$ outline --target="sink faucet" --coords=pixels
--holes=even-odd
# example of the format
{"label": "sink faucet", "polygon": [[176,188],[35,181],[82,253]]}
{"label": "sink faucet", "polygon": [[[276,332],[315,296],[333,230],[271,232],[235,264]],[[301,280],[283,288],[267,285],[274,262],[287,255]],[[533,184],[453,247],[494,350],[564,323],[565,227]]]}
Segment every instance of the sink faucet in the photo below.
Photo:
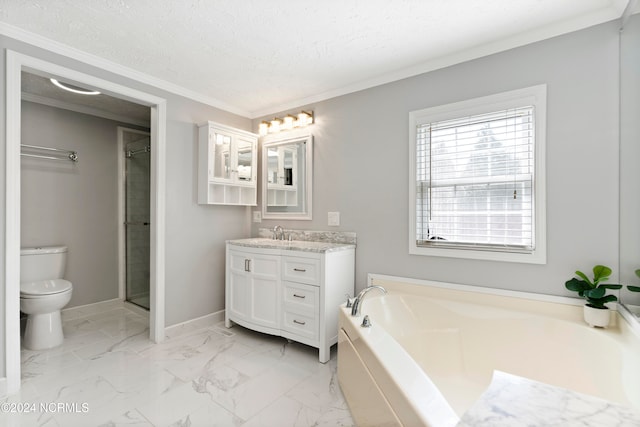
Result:
{"label": "sink faucet", "polygon": [[360,311],[364,297],[368,292],[374,289],[377,289],[386,294],[387,292],[385,288],[381,286],[374,285],[365,288],[360,292],[353,302],[351,314],[353,316],[358,316],[360,313]]}
{"label": "sink faucet", "polygon": [[281,225],[276,225],[273,230],[273,239],[276,240],[284,240],[284,230]]}

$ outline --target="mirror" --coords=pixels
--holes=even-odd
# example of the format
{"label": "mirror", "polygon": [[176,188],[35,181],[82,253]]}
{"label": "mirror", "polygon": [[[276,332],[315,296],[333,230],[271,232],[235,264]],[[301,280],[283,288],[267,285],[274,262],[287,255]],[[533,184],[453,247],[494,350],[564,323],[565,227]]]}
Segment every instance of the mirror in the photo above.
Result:
{"label": "mirror", "polygon": [[[640,286],[640,279],[634,274],[635,270],[640,269],[640,168],[638,168],[638,159],[640,159],[640,147],[638,143],[640,136],[640,122],[638,118],[640,114],[640,14],[630,15],[620,34],[620,94],[620,191],[619,278],[620,284]],[[620,292],[620,300],[626,308],[640,319],[640,292],[630,292],[625,286]]]}
{"label": "mirror", "polygon": [[262,216],[266,219],[289,219],[312,220],[312,135],[305,135],[283,139],[275,139],[282,135],[265,136],[262,142]]}
{"label": "mirror", "polygon": [[211,169],[209,173],[214,175],[209,178],[217,178],[230,179],[230,150],[231,136],[215,133],[215,139],[214,150],[210,153],[213,158],[210,163],[213,165],[212,171]]}
{"label": "mirror", "polygon": [[237,140],[237,165],[238,179],[241,181],[245,181],[247,182],[252,181],[253,155],[253,142],[239,137]]}

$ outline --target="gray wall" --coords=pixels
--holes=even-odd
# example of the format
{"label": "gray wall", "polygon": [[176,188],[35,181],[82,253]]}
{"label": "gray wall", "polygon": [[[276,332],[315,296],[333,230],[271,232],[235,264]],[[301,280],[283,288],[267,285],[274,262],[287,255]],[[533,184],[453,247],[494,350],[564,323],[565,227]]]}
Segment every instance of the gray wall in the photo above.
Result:
{"label": "gray wall", "polygon": [[[618,251],[618,22],[613,22],[377,87],[298,108],[314,110],[316,121],[311,130],[314,136],[314,158],[313,221],[267,221],[253,225],[254,235],[258,226],[269,227],[279,223],[288,228],[327,230],[327,211],[341,211],[341,226],[337,229],[357,232],[356,269],[356,288],[365,286],[367,273],[378,273],[547,294],[569,295],[563,285],[576,269],[589,269],[597,262],[617,267]],[[534,85],[548,84],[547,147],[546,172],[548,261],[546,265],[537,265],[408,255],[409,189],[408,115],[410,111]],[[255,130],[262,118],[253,121]]]}
{"label": "gray wall", "polygon": [[64,244],[69,247],[66,273],[65,277],[73,283],[74,288],[69,307],[118,298],[117,147],[117,129],[118,123],[96,117],[22,101],[22,143],[78,151],[79,162],[46,160],[21,157],[21,246],[42,246]]}

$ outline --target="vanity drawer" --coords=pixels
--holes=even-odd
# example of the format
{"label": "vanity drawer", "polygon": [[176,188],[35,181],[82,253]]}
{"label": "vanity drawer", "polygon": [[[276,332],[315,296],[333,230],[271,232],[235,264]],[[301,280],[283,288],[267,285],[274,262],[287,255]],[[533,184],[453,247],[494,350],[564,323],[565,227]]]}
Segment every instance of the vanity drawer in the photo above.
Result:
{"label": "vanity drawer", "polygon": [[284,289],[284,303],[286,307],[295,311],[311,315],[315,315],[318,311],[319,303],[319,287],[297,283],[284,281],[283,283]]}
{"label": "vanity drawer", "polygon": [[320,282],[320,260],[312,258],[292,257],[283,257],[283,280],[309,284],[319,286]]}
{"label": "vanity drawer", "polygon": [[288,311],[284,311],[282,328],[288,332],[314,341],[318,339],[319,333],[319,325],[317,316],[313,315],[307,315]]}

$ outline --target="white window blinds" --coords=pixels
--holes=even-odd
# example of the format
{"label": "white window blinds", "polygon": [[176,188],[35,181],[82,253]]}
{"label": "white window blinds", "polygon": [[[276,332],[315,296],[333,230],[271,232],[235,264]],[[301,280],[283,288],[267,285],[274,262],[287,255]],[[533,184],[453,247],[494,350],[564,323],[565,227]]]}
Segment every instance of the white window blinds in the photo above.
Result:
{"label": "white window blinds", "polygon": [[442,121],[416,124],[416,246],[453,247],[486,250],[530,253],[535,249],[534,214],[534,106],[524,106],[505,110]]}

